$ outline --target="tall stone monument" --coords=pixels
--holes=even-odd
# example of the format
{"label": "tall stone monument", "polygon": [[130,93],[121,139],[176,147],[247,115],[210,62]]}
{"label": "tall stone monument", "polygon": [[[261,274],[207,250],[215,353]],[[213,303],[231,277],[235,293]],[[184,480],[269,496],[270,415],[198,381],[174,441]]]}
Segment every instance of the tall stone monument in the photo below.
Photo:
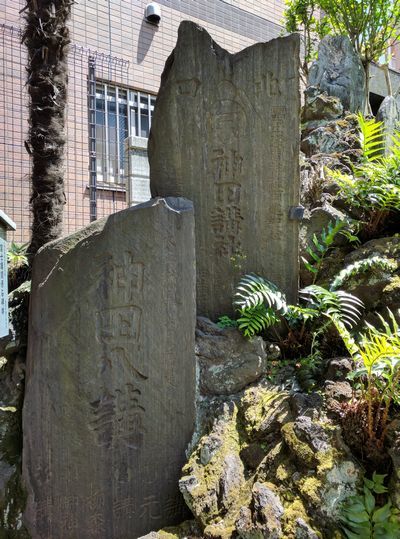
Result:
{"label": "tall stone monument", "polygon": [[195,270],[193,205],[184,199],[167,198],[154,200],[110,216],[72,235],[49,244],[40,251],[34,264],[28,349],[26,394],[23,413],[24,446],[23,453],[23,473],[28,495],[24,520],[33,539],[133,539],[162,526],[182,521],[185,516],[184,504],[178,492],[178,482],[194,423],[194,396]]}
{"label": "tall stone monument", "polygon": [[197,287],[197,313],[214,318],[232,311],[232,294],[239,278],[243,273],[256,272],[275,282],[294,300],[297,293],[298,267],[298,222],[290,218],[291,208],[299,205],[299,134],[300,130],[299,59],[299,36],[295,35],[257,44],[232,55],[216,44],[205,30],[185,20],[180,26],[177,44],[166,64],[155,109],[149,145],[151,188],[153,196],[185,196],[194,202],[196,227]]}

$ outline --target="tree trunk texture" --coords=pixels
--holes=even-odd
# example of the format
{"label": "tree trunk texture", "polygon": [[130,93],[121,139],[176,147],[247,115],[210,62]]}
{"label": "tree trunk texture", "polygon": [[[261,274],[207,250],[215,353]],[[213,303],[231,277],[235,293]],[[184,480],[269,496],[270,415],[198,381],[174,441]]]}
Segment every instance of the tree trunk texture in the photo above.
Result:
{"label": "tree trunk texture", "polygon": [[22,39],[28,49],[27,84],[30,98],[29,113],[29,130],[26,148],[32,159],[31,180],[31,196],[30,201],[33,217],[31,241],[28,250],[30,265],[39,247],[61,235],[63,207],[66,201],[64,189],[64,149],[66,141],[65,128],[65,112],[67,96],[68,71],[67,62],[68,46],[70,42],[67,22],[71,13],[72,0],[27,0],[24,12],[26,23]]}
{"label": "tree trunk texture", "polygon": [[365,74],[365,79],[366,83],[365,90],[365,95],[366,99],[365,104],[365,115],[368,116],[372,116],[372,110],[370,102],[370,95],[369,97],[370,89],[370,62],[368,61],[364,61],[366,62],[363,62]]}

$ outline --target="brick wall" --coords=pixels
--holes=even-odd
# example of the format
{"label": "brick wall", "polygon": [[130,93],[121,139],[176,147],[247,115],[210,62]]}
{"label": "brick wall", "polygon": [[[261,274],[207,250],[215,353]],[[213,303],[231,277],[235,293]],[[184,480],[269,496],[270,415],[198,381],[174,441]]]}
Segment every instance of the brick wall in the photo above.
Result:
{"label": "brick wall", "polygon": [[[178,26],[182,20],[189,19],[205,27],[219,44],[231,52],[235,52],[258,41],[264,41],[280,35],[284,0],[159,0],[163,17],[158,28],[142,20],[147,0],[81,0],[73,6],[71,26],[73,44],[69,58],[70,75],[67,120],[66,193],[67,197],[64,219],[64,233],[71,232],[89,223],[89,161],[87,84],[89,55],[96,60],[96,76],[100,79],[152,93],[157,92],[165,60],[175,45]],[[24,5],[24,0],[0,0],[2,31],[0,38],[0,105],[2,112],[0,123],[0,207],[17,223],[18,229],[14,236],[16,241],[26,241],[29,237],[29,159],[23,145],[27,126],[26,95],[23,87],[25,52],[21,47],[18,29],[23,24],[18,12]],[[99,218],[126,207],[124,191],[108,188],[97,189],[97,213]]]}

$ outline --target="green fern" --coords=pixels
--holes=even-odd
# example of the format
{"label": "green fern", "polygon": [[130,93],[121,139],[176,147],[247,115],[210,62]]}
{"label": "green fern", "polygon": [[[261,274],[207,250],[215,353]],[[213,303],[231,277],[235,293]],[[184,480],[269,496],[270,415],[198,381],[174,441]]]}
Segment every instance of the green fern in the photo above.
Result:
{"label": "green fern", "polygon": [[285,319],[290,327],[299,322],[303,325],[320,316],[324,316],[334,323],[339,322],[345,326],[351,328],[359,321],[363,304],[361,300],[343,291],[330,291],[316,285],[308,286],[300,292],[301,297],[307,301],[307,305],[303,306],[297,305],[288,305],[285,296],[275,284],[255,274],[244,275],[239,284],[235,296],[234,305],[239,314],[237,321],[238,327],[246,337],[250,337],[278,323],[281,319]]}
{"label": "green fern", "polygon": [[344,268],[334,279],[329,287],[332,292],[342,287],[345,282],[354,277],[361,274],[378,269],[392,273],[397,270],[398,266],[397,262],[391,259],[385,258],[387,257],[373,256],[356,262]]}
{"label": "green fern", "polygon": [[283,313],[287,310],[287,305],[285,296],[275,284],[255,274],[246,274],[240,281],[237,287],[234,299],[234,305],[240,310],[252,308],[265,304],[270,308]]}
{"label": "green fern", "polygon": [[237,320],[238,328],[242,331],[244,336],[250,338],[268,328],[279,322],[280,318],[273,309],[267,307],[263,304],[254,307],[243,309],[239,311],[240,315]]}
{"label": "green fern", "polygon": [[313,282],[314,284],[316,280],[324,259],[328,252],[333,246],[335,239],[338,234],[341,234],[347,237],[350,242],[357,241],[357,237],[352,234],[350,230],[344,229],[349,226],[347,222],[336,220],[335,222],[331,221],[327,226],[323,228],[319,236],[313,234],[312,239],[312,243],[308,246],[306,250],[310,258],[310,262],[302,256],[302,260],[307,270],[314,275]]}
{"label": "green fern", "polygon": [[237,321],[239,329],[243,332],[244,336],[251,337],[256,334],[277,323],[280,319],[280,315],[286,313],[287,309],[287,305],[285,296],[278,288],[275,284],[255,274],[248,274],[241,279],[235,293],[234,300],[234,305],[239,313]]}
{"label": "green fern", "polygon": [[396,132],[392,137],[393,144],[388,155],[384,155],[384,140],[385,134],[382,128],[382,123],[365,119],[359,114],[359,136],[363,157],[362,162],[352,166],[352,174],[345,174],[339,171],[328,170],[328,175],[339,185],[339,196],[353,208],[358,208],[362,210],[363,231],[366,236],[373,237],[383,229],[390,212],[400,211],[400,132]]}
{"label": "green fern", "polygon": [[382,155],[384,151],[384,140],[382,130],[383,122],[378,122],[374,119],[365,119],[361,113],[358,114],[359,134],[359,138],[363,155],[366,160],[371,161],[377,161],[382,159]]}
{"label": "green fern", "polygon": [[350,329],[359,322],[362,310],[364,306],[362,301],[354,296],[341,290],[335,291],[331,291],[316,285],[310,285],[300,291],[301,297],[306,300],[311,307],[318,309],[321,314],[329,318],[334,322],[338,320]]}

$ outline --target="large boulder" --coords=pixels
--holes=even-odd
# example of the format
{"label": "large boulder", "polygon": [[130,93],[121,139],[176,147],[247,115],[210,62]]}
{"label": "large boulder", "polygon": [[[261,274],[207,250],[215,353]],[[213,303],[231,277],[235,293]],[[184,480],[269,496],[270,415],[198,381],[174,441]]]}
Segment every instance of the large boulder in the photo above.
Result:
{"label": "large boulder", "polygon": [[262,380],[221,405],[207,434],[201,437],[183,470],[180,488],[205,538],[210,539],[229,539],[233,537],[244,539],[316,539],[320,537],[339,537],[339,516],[342,502],[357,492],[363,472],[360,466],[350,455],[341,438],[340,429],[324,414],[321,400],[308,395],[281,390]]}
{"label": "large boulder", "polygon": [[340,99],[345,110],[352,112],[363,111],[365,103],[365,76],[363,66],[359,57],[355,52],[349,39],[345,36],[326,36],[321,40],[318,50],[318,58],[312,65],[310,69],[309,82],[310,86],[317,86],[321,91],[326,93],[331,96],[335,96]]}

